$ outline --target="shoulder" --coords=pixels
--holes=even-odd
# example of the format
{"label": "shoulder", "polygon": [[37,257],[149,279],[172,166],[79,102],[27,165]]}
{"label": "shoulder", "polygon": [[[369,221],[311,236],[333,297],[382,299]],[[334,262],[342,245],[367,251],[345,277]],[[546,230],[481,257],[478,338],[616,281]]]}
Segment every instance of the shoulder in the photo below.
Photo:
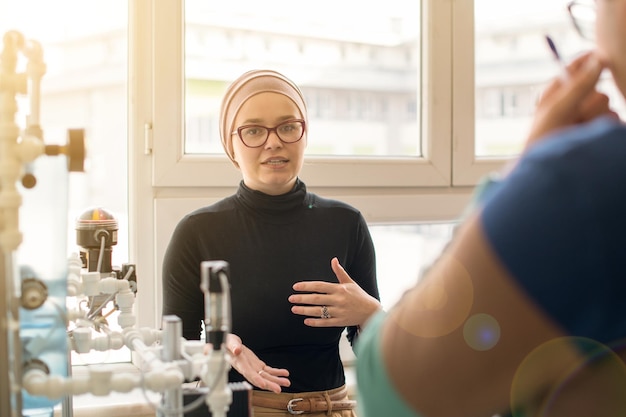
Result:
{"label": "shoulder", "polygon": [[527,152],[520,162],[528,162],[533,163],[550,161],[556,163],[556,167],[576,167],[575,163],[579,161],[589,162],[600,159],[605,162],[619,158],[623,161],[626,150],[626,126],[616,119],[609,117],[601,117],[586,124],[573,127],[556,132]]}
{"label": "shoulder", "polygon": [[603,116],[589,123],[556,132],[529,150],[520,159],[516,167],[502,182],[496,194],[506,195],[511,200],[526,198],[526,193],[550,195],[552,202],[558,196],[571,198],[576,194],[599,194],[613,188],[616,182],[626,182],[626,171],[622,167],[626,157],[626,127],[615,119]]}
{"label": "shoulder", "polygon": [[595,137],[611,137],[615,135],[623,135],[626,131],[626,125],[621,120],[608,116],[603,116],[597,118],[582,125],[579,125],[564,131],[564,134],[579,138],[579,140],[592,139]]}
{"label": "shoulder", "polygon": [[341,200],[330,198],[320,196],[314,193],[308,192],[306,198],[308,204],[313,206],[317,208],[326,209],[332,210],[343,211],[347,213],[360,214],[360,211],[355,207],[348,203]]}
{"label": "shoulder", "polygon": [[231,195],[220,200],[214,203],[197,209],[188,214],[187,217],[192,218],[212,215],[226,212],[230,212],[236,208],[236,200],[237,200],[235,195]]}
{"label": "shoulder", "polygon": [[621,216],[626,209],[626,171],[622,168],[626,157],[626,127],[614,119],[603,117],[584,125],[558,132],[529,150],[520,160],[516,167],[502,182],[484,207],[481,215],[489,232],[496,234],[502,229],[502,222],[506,221],[508,232],[514,230],[522,236],[533,230],[546,230],[545,224],[550,224],[548,230],[561,232],[569,226],[575,224],[596,225],[607,220],[610,213]]}
{"label": "shoulder", "polygon": [[235,196],[229,196],[214,203],[197,209],[185,215],[178,223],[178,227],[197,227],[198,224],[205,224],[213,220],[218,221],[226,215],[233,212],[236,208],[236,200]]}
{"label": "shoulder", "polygon": [[308,208],[313,209],[319,214],[326,218],[338,220],[352,224],[365,224],[365,220],[360,210],[348,203],[337,199],[322,197],[316,194],[311,193],[307,193],[306,202]]}

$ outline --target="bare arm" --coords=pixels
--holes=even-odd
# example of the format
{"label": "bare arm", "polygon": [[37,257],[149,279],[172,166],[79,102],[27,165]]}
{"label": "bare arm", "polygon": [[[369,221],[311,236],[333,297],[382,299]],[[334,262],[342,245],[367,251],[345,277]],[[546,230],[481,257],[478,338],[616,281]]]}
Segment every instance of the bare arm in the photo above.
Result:
{"label": "bare arm", "polygon": [[[497,261],[483,235],[478,219],[474,216],[460,229],[455,240],[426,276],[423,283],[407,293],[390,312],[382,330],[382,346],[383,358],[392,381],[402,397],[416,410],[428,416],[485,416],[509,410],[512,392],[519,403],[537,404],[567,369],[581,361],[573,345],[561,338],[565,334],[532,303]],[[479,336],[466,326],[474,318],[480,319],[486,316],[493,318],[497,327],[485,322],[486,327],[494,331],[499,328],[499,334],[491,348],[480,350]]]}

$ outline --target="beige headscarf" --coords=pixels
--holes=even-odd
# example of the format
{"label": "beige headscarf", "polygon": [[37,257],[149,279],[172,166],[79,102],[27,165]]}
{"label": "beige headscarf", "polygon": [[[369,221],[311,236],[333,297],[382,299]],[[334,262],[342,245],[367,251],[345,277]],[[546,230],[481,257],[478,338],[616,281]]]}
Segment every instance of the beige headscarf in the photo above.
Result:
{"label": "beige headscarf", "polygon": [[272,70],[252,70],[243,74],[229,86],[222,100],[220,112],[220,134],[222,143],[226,153],[233,163],[238,167],[237,163],[234,159],[233,146],[232,142],[233,138],[234,122],[237,115],[241,107],[248,99],[257,94],[265,92],[273,92],[285,95],[295,103],[299,110],[303,119],[307,121],[307,113],[305,101],[302,93],[297,85],[282,74]]}

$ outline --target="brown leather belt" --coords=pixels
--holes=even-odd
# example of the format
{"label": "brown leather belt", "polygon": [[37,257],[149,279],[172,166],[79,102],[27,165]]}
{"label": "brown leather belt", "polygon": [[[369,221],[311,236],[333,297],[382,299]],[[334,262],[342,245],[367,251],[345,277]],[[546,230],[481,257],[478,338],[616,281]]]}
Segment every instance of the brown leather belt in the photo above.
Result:
{"label": "brown leather belt", "polygon": [[286,411],[290,414],[295,415],[307,413],[326,412],[329,414],[333,410],[346,410],[356,408],[356,401],[346,399],[347,391],[344,386],[344,389],[333,393],[327,396],[321,395],[298,397],[292,398],[288,400],[279,398],[271,398],[266,396],[252,395],[252,402],[253,406],[269,408]]}

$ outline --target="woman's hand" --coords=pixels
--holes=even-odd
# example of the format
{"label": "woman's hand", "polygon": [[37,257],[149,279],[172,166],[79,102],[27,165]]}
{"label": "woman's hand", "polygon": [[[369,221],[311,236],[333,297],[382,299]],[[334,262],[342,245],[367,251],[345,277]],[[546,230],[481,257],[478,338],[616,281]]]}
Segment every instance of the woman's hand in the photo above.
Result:
{"label": "woman's hand", "polygon": [[[231,366],[235,369],[250,383],[259,388],[277,393],[281,393],[281,387],[286,387],[290,386],[289,373],[288,369],[274,368],[267,365],[251,350],[243,344],[241,338],[233,334],[228,334],[225,345],[230,354],[230,360]],[[206,346],[205,353],[210,349],[210,345]]]}
{"label": "woman's hand", "polygon": [[304,321],[306,325],[314,327],[338,327],[359,325],[363,326],[369,317],[382,308],[379,301],[370,295],[352,280],[340,264],[337,258],[332,258],[331,267],[340,283],[332,283],[320,281],[303,281],[292,285],[295,291],[308,293],[306,294],[294,294],[289,297],[289,301],[295,305],[291,309],[294,314],[308,316]]}
{"label": "woman's hand", "polygon": [[594,52],[589,52],[576,59],[567,66],[567,73],[551,82],[543,93],[538,102],[531,130],[525,145],[525,150],[543,138],[549,133],[562,128],[589,121],[601,115],[618,116],[609,106],[609,100],[607,96],[597,91],[596,86],[604,67]]}

